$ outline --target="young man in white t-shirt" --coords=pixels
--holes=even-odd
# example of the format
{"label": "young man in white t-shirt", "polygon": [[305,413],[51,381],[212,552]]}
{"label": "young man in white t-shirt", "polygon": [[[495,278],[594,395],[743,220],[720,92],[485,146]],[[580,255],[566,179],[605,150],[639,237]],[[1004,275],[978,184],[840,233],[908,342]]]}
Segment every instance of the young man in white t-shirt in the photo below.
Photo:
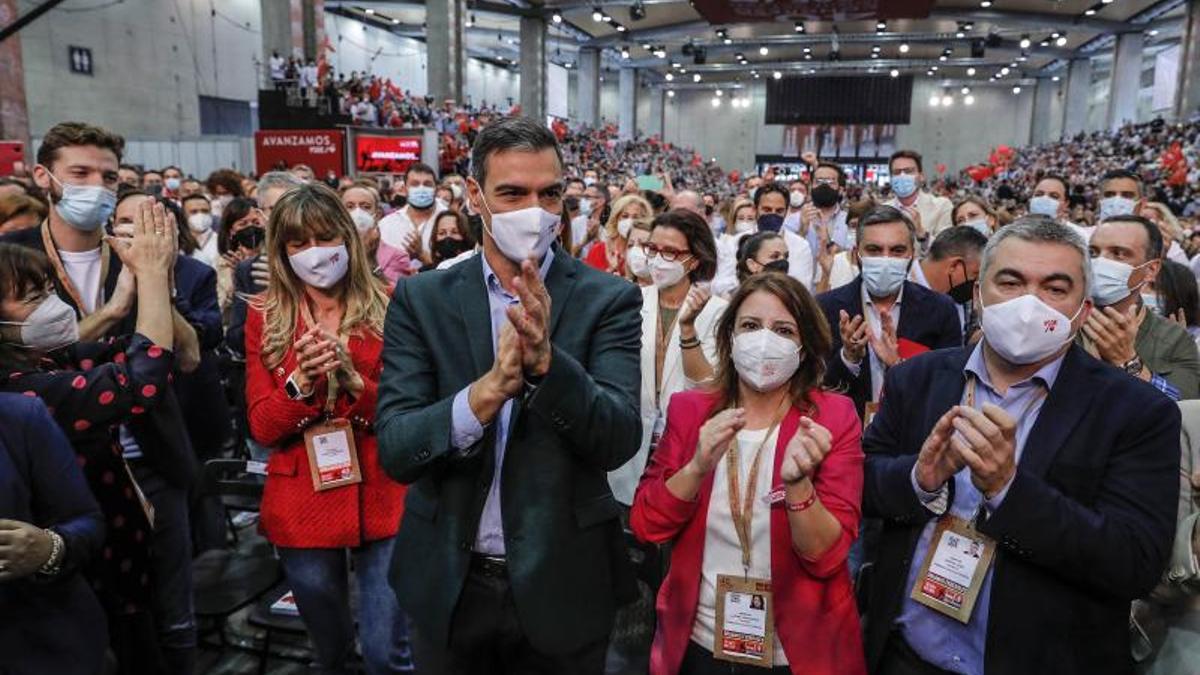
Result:
{"label": "young man in white t-shirt", "polygon": [[408,168],[404,181],[407,205],[380,220],[379,227],[382,241],[392,247],[407,250],[412,260],[413,270],[419,269],[431,261],[431,240],[433,223],[439,211],[436,201],[436,174],[432,167],[422,163],[415,163]]}

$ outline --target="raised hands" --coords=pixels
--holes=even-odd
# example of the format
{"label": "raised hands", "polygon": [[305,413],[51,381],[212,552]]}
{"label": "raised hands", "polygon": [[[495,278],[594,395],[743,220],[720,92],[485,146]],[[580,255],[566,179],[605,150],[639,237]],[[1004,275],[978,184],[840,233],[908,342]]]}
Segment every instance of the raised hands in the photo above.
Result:
{"label": "raised hands", "polygon": [[518,336],[524,374],[535,378],[544,376],[549,369],[552,355],[550,336],[551,298],[538,272],[538,264],[530,258],[521,264],[521,274],[513,280],[513,287],[520,300],[519,304],[507,307],[506,313]]}
{"label": "raised hands", "polygon": [[746,424],[744,408],[731,408],[723,411],[713,416],[701,427],[696,452],[686,468],[697,476],[707,476],[715,467],[728,450],[733,439]]}
{"label": "raised hands", "polygon": [[829,454],[832,444],[832,434],[824,427],[806,416],[801,418],[799,427],[785,449],[785,454],[781,467],[781,480],[788,485],[794,484],[812,476],[825,457]]}
{"label": "raised hands", "polygon": [[697,285],[693,285],[686,296],[679,313],[678,320],[681,327],[693,327],[696,319],[712,297],[711,290],[703,286]]}
{"label": "raised hands", "polygon": [[843,342],[842,355],[848,363],[861,363],[865,355],[869,337],[869,328],[863,315],[859,315],[851,319],[845,310],[839,310],[839,331]]}

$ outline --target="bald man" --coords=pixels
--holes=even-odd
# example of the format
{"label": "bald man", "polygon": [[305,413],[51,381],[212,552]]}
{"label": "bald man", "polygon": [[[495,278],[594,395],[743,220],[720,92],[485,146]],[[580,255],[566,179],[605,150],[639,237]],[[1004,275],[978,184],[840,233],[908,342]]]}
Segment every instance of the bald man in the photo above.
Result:
{"label": "bald man", "polygon": [[707,219],[703,198],[699,193],[693,190],[683,190],[676,193],[670,201],[670,207],[672,210],[677,209],[682,209],[692,211],[699,215],[703,218]]}

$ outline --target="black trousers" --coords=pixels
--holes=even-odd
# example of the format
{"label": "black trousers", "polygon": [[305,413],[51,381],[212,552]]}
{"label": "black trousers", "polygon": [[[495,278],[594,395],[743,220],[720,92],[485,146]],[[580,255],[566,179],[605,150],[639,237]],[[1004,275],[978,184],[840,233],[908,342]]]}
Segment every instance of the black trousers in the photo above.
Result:
{"label": "black trousers", "polygon": [[788,666],[777,666],[769,670],[753,666],[739,664],[715,659],[711,651],[690,640],[678,675],[764,675],[768,673],[772,675],[788,675],[792,672]]}
{"label": "black trousers", "polygon": [[608,636],[573,653],[565,655],[551,655],[538,652],[531,644],[520,626],[506,569],[503,564],[477,557],[473,562],[452,620],[449,647],[431,643],[418,627],[413,630],[413,645],[416,669],[419,675],[560,675],[568,673],[582,675],[604,675]]}
{"label": "black trousers", "polygon": [[911,648],[897,629],[891,633],[885,647],[878,675],[955,675],[950,671],[944,670],[925,661]]}

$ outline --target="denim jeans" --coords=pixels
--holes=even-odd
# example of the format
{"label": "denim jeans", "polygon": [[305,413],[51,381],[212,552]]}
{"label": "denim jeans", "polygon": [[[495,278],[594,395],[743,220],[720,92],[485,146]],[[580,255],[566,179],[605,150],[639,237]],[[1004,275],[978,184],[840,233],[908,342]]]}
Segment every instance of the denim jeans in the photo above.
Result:
{"label": "denim jeans", "polygon": [[[298,609],[311,637],[316,657],[315,671],[319,673],[344,673],[354,649],[355,628],[351,613],[346,549],[280,548],[278,553],[289,585],[294,593]],[[409,651],[407,621],[387,580],[394,539],[390,538],[368,543],[350,550],[359,586],[358,626],[365,670],[369,675],[412,671]]]}
{"label": "denim jeans", "polygon": [[197,631],[194,613],[192,570],[191,535],[188,512],[188,496],[186,490],[172,486],[159,474],[141,460],[132,460],[131,465],[134,475],[147,499],[154,508],[155,519],[152,538],[152,561],[154,594],[152,609],[158,635],[158,643],[172,675],[189,675],[195,671]]}

